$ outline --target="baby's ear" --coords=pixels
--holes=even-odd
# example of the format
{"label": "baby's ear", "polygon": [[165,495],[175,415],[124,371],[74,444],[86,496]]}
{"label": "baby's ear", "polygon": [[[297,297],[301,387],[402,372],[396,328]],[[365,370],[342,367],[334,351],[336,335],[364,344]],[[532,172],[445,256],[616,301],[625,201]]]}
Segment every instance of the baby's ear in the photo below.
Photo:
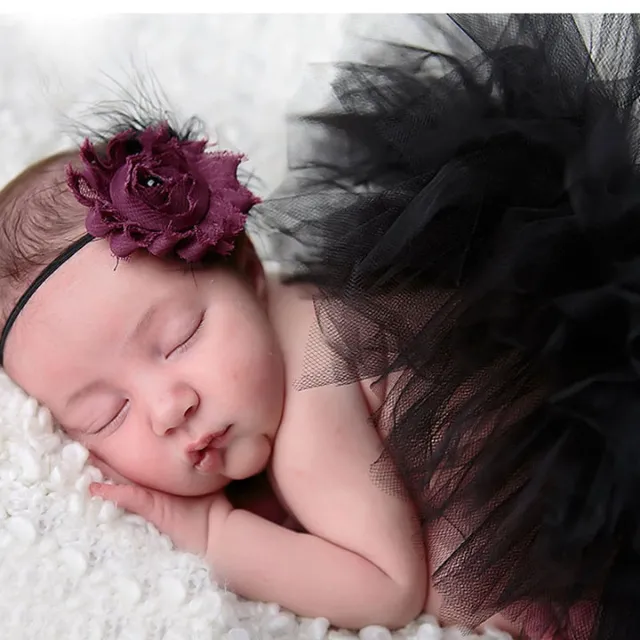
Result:
{"label": "baby's ear", "polygon": [[238,240],[234,254],[234,261],[236,269],[245,276],[256,294],[261,301],[266,301],[266,274],[262,263],[255,249],[254,245],[245,232]]}

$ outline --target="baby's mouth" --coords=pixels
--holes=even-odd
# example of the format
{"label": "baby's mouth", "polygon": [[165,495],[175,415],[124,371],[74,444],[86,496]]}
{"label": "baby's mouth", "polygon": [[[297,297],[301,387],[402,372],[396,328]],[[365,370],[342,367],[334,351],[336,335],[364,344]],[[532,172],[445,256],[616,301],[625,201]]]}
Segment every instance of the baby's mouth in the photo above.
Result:
{"label": "baby's mouth", "polygon": [[191,463],[197,470],[206,472],[211,471],[219,464],[221,456],[220,450],[225,444],[225,437],[231,427],[231,424],[221,431],[208,434],[199,440],[187,447],[187,455]]}

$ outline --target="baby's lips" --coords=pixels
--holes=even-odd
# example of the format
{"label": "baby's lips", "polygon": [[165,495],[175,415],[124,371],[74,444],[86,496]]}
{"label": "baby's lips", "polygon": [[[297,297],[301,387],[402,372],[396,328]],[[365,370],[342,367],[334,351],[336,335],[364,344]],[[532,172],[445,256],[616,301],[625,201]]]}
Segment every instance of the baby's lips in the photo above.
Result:
{"label": "baby's lips", "polygon": [[195,467],[202,460],[204,456],[204,450],[197,450],[195,451],[191,451],[187,453],[187,457],[191,465]]}
{"label": "baby's lips", "polygon": [[227,444],[228,440],[227,435],[233,425],[228,425],[223,429],[213,433],[208,434],[197,441],[188,446],[186,452],[187,457],[192,465],[195,466],[203,460],[207,449],[221,449]]}

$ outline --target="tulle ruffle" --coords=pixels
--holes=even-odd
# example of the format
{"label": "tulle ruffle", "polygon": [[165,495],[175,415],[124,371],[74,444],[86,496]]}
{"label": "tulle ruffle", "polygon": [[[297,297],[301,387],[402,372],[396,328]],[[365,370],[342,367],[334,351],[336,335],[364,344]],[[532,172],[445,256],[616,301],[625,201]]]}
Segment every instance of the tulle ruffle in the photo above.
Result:
{"label": "tulle ruffle", "polygon": [[[295,279],[319,285],[316,306],[323,339],[330,341],[345,363],[335,372],[307,369],[304,384],[315,385],[396,374],[381,415],[386,424],[386,452],[372,469],[373,480],[392,491],[390,465],[395,465],[434,540],[435,586],[445,600],[443,615],[475,625],[500,611],[523,627],[530,638],[619,640],[635,638],[640,628],[640,184],[637,111],[640,88],[640,36],[635,16],[606,16],[587,30],[568,15],[476,15],[424,18],[425,47],[388,45],[372,63],[343,65],[335,85],[335,106],[303,120],[312,143],[295,164],[296,195],[271,201],[259,211],[259,223],[293,238]],[[437,33],[449,50],[432,52],[428,44]]]}

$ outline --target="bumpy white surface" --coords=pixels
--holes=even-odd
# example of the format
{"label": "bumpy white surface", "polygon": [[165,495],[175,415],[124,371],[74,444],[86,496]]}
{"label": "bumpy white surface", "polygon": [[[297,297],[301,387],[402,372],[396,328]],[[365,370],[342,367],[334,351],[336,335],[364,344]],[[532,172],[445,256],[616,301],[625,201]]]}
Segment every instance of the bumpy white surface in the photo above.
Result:
{"label": "bumpy white surface", "polygon": [[[174,550],[169,541],[145,522],[87,495],[87,485],[100,474],[85,465],[86,451],[54,431],[49,416],[0,373],[0,639],[5,640],[241,640],[355,638],[352,634],[329,630],[326,620],[300,620],[272,605],[243,602],[211,581],[207,567],[199,558]],[[8,180],[31,162],[70,144],[62,133],[69,128],[68,117],[80,117],[97,101],[113,97],[115,83],[131,88],[132,64],[143,73],[151,68],[176,111],[183,116],[199,114],[223,143],[248,153],[266,191],[278,183],[285,171],[285,139],[284,114],[309,62],[331,60],[340,44],[343,16],[240,16],[71,18],[47,16],[38,21],[4,17],[0,23],[0,87],[0,184]],[[424,618],[394,637],[430,640],[459,637]],[[386,640],[392,637],[386,629],[371,627],[358,634],[362,640]]]}

